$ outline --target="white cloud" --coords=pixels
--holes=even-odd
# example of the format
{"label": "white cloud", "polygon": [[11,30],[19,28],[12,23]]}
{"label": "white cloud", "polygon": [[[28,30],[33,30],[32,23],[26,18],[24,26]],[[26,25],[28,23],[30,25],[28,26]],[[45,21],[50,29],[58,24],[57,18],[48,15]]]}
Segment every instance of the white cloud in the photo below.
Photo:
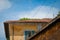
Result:
{"label": "white cloud", "polygon": [[0,11],[1,11],[5,9],[7,9],[11,7],[11,4],[9,0],[0,0]]}
{"label": "white cloud", "polygon": [[[56,13],[57,15],[59,10],[57,8],[48,6],[39,6],[30,11],[20,12],[21,14],[17,17],[20,18],[26,17],[29,18],[51,18],[55,17],[56,15]],[[54,13],[54,16],[53,15]]]}

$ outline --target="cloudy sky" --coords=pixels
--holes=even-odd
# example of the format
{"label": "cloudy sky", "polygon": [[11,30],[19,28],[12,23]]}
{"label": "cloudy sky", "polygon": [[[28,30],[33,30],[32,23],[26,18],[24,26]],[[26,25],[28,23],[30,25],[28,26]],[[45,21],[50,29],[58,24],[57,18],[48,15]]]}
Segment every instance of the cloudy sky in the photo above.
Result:
{"label": "cloudy sky", "polygon": [[[0,38],[1,40],[5,40],[4,27],[3,22],[9,20],[17,20],[24,17],[31,18],[51,18],[55,17],[58,13],[59,10],[60,12],[60,0],[0,0]],[[54,16],[53,17],[53,15],[54,15]]]}

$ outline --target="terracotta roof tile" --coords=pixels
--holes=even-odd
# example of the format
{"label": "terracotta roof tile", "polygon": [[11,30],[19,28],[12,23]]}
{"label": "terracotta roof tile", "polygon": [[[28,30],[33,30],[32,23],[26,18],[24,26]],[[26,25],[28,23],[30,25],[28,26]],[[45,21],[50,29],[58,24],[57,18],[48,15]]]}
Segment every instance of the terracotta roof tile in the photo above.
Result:
{"label": "terracotta roof tile", "polygon": [[53,19],[43,18],[45,19],[36,19],[24,20],[14,20],[6,21],[7,23],[16,22],[49,22]]}

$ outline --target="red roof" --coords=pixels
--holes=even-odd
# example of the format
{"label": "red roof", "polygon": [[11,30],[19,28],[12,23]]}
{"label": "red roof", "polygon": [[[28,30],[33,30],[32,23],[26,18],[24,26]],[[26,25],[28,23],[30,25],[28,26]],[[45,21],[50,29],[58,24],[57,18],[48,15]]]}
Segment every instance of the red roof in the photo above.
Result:
{"label": "red roof", "polygon": [[9,21],[5,21],[9,23],[14,22],[49,22],[53,19],[45,18],[43,19],[36,19],[24,20],[14,20],[10,21],[12,20]]}

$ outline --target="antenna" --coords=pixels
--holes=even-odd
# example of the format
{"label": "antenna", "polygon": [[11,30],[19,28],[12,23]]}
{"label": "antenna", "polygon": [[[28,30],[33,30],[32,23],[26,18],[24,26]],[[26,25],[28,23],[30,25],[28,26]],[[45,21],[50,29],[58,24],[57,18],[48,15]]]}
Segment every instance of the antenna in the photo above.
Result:
{"label": "antenna", "polygon": [[[54,18],[55,17],[55,13],[53,11],[52,17]],[[56,0],[53,2],[55,3],[51,5],[53,8],[53,5],[56,5]],[[52,10],[53,10],[53,9],[52,8]]]}
{"label": "antenna", "polygon": [[[53,18],[54,18],[56,14],[54,12],[53,14]],[[55,2],[54,5],[56,5],[56,1],[53,2]]]}
{"label": "antenna", "polygon": [[[41,7],[39,7],[39,8],[32,16],[32,17],[36,16],[36,15],[39,11]],[[42,3],[42,5],[43,5],[43,4]]]}
{"label": "antenna", "polygon": [[40,9],[40,7],[34,14],[32,17],[33,17],[37,14]]}

